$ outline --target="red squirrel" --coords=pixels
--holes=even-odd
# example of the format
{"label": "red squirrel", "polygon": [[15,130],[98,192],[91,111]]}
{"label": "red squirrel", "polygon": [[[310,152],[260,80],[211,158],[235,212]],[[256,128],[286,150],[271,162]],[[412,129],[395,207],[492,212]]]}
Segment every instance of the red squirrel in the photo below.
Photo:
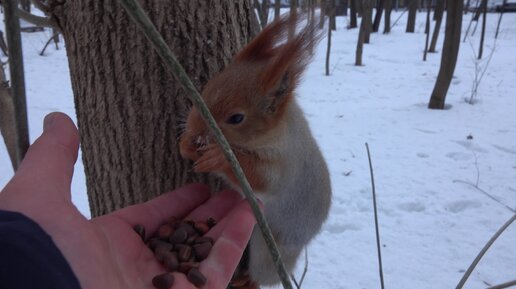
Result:
{"label": "red squirrel", "polygon": [[[300,29],[297,34],[286,37],[305,19],[302,15],[281,17],[265,28],[259,35],[237,54],[229,65],[207,83],[202,92],[203,98],[235,153],[254,192],[264,205],[263,210],[288,271],[292,271],[300,254],[308,243],[319,231],[328,214],[331,201],[331,186],[327,166],[301,109],[295,99],[295,90],[305,69],[311,58],[313,49],[320,38],[312,24]],[[239,185],[221,149],[205,124],[196,108],[192,108],[188,115],[184,132],[180,138],[180,153],[184,158],[194,160],[194,172],[212,172],[221,176],[238,189]],[[251,238],[249,250],[249,274],[256,285],[274,285],[280,281],[259,228],[256,227]]]}

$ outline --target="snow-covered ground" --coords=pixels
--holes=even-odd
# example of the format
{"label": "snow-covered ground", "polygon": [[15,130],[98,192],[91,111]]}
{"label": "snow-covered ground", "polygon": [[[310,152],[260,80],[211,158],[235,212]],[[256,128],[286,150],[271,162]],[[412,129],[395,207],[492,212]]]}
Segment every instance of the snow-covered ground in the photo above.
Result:
{"label": "snow-covered ground", "polygon": [[[376,251],[371,185],[365,142],[370,146],[375,176],[385,282],[387,288],[416,289],[454,288],[477,253],[502,224],[512,216],[516,205],[516,14],[504,14],[499,39],[494,44],[494,34],[498,15],[488,14],[484,59],[495,49],[492,59],[481,82],[473,105],[464,102],[470,97],[475,77],[475,67],[486,65],[485,59],[477,64],[470,41],[478,51],[480,25],[471,40],[462,44],[455,75],[448,93],[448,110],[430,110],[426,107],[437,76],[441,54],[429,54],[426,62],[422,61],[424,42],[424,13],[419,13],[415,34],[404,34],[406,13],[389,34],[372,34],[371,43],[364,47],[363,67],[353,66],[358,30],[346,30],[347,18],[338,17],[338,30],[332,35],[331,76],[324,76],[326,40],[322,42],[299,90],[299,98],[330,167],[334,193],[331,214],[321,233],[309,247],[308,273],[301,288],[380,288]],[[23,35],[30,132],[32,141],[41,133],[43,116],[52,111],[62,111],[75,118],[65,50],[49,47],[44,57],[37,55],[52,33],[48,32]],[[516,279],[516,224],[512,225],[490,249],[464,288],[482,288]],[[82,162],[79,157],[72,187],[74,203],[84,215],[89,216]],[[0,188],[13,176],[4,144],[0,141]],[[464,19],[463,32],[471,18],[469,13]],[[301,259],[296,275],[300,276],[304,265]],[[393,22],[401,13],[397,12],[392,15]],[[443,33],[437,47],[442,47]],[[486,195],[482,191],[490,194],[496,201]]]}

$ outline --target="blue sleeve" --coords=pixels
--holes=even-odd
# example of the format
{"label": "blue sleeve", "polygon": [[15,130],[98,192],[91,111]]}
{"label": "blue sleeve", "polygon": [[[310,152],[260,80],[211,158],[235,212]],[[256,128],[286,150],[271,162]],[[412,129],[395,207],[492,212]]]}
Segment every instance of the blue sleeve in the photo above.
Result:
{"label": "blue sleeve", "polygon": [[50,236],[36,223],[30,219],[19,213],[0,210],[0,289],[31,289],[35,288],[48,289],[79,289],[81,288],[78,280],[62,254],[56,246]]}

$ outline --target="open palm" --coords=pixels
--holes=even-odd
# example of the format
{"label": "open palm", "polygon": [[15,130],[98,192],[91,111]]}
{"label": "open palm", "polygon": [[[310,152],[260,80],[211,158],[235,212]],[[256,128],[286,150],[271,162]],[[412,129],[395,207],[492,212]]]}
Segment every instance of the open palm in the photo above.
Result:
{"label": "open palm", "polygon": [[[236,191],[222,191],[212,197],[208,188],[203,185],[191,185],[163,195],[146,203],[125,208],[104,216],[89,220],[83,217],[71,202],[70,195],[70,184],[79,143],[77,131],[70,119],[64,114],[54,113],[46,117],[43,135],[31,146],[22,164],[16,174],[0,194],[0,209],[21,212],[36,222],[50,235],[69,263],[80,282],[82,288],[153,288],[151,281],[154,276],[165,271],[138,235],[133,230],[134,225],[142,224],[150,234],[155,231],[161,223],[173,217],[204,220],[211,216],[219,222],[208,233],[215,241],[210,255],[200,265],[200,270],[208,279],[205,288],[226,288],[234,270],[250,237],[255,220],[248,206]],[[175,279],[173,288],[195,288],[182,273],[174,273]]]}

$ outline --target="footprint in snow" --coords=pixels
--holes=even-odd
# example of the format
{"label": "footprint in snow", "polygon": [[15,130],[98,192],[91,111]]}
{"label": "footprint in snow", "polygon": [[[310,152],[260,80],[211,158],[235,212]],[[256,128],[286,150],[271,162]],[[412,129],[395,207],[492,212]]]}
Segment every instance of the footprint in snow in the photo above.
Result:
{"label": "footprint in snow", "polygon": [[416,202],[405,202],[407,203],[402,203],[397,206],[400,210],[402,210],[406,212],[421,212],[425,210],[427,208],[422,203]]}
{"label": "footprint in snow", "polygon": [[466,210],[471,209],[478,208],[482,206],[480,202],[476,201],[468,200],[459,200],[461,201],[457,201],[449,203],[445,208],[447,210],[453,213],[459,213]]}

